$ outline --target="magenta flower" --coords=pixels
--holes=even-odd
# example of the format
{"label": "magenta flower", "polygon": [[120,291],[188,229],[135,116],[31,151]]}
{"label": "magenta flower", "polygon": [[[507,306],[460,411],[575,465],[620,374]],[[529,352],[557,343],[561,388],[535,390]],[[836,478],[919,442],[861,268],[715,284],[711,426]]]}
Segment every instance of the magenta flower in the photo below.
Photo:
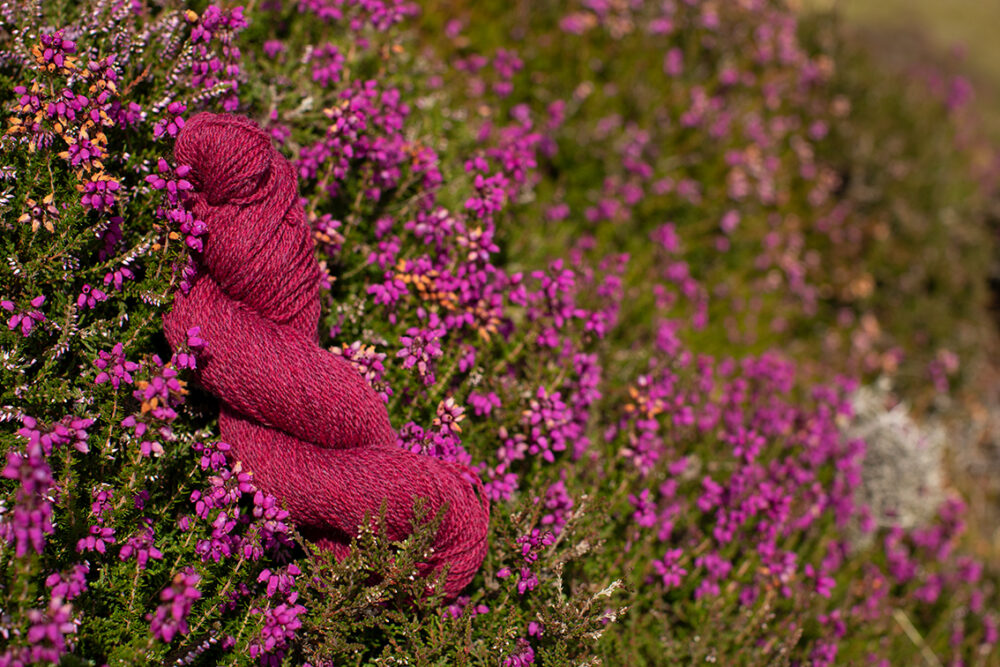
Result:
{"label": "magenta flower", "polygon": [[276,661],[267,661],[268,663],[280,661],[290,640],[294,638],[297,630],[303,625],[299,616],[305,612],[306,608],[300,604],[296,604],[298,593],[293,591],[287,598],[287,602],[262,612],[258,609],[253,609],[253,613],[259,614],[263,613],[265,624],[259,635],[250,644],[249,653],[251,657],[259,658],[263,661],[265,655],[275,655]]}
{"label": "magenta flower", "polygon": [[80,200],[83,206],[98,213],[110,211],[114,206],[117,201],[117,194],[120,190],[121,186],[119,182],[111,178],[106,178],[88,181],[84,186],[83,195]]}
{"label": "magenta flower", "polygon": [[661,578],[664,586],[667,590],[680,586],[682,582],[682,578],[688,573],[686,569],[680,566],[679,561],[683,553],[681,549],[672,549],[666,551],[662,559],[653,561],[653,565],[656,572]]}
{"label": "magenta flower", "polygon": [[445,329],[440,327],[427,329],[413,327],[407,330],[406,335],[400,337],[400,341],[404,347],[398,351],[396,356],[403,359],[403,369],[415,368],[418,376],[426,387],[432,385],[436,382],[434,373],[435,369],[434,360],[441,357],[443,353],[439,340],[446,334]]}
{"label": "magenta flower", "polygon": [[183,114],[187,111],[185,104],[178,102],[172,102],[167,107],[168,116],[164,117],[155,124],[153,130],[153,137],[160,138],[166,135],[174,139],[184,126]]}
{"label": "magenta flower", "polygon": [[81,553],[88,551],[96,551],[102,554],[106,553],[107,545],[116,543],[115,530],[111,527],[99,525],[91,525],[88,536],[79,540],[76,546],[76,552]]}
{"label": "magenta flower", "polygon": [[477,416],[487,416],[491,414],[493,409],[501,407],[501,402],[498,396],[493,391],[485,395],[475,392],[471,392],[467,400],[469,404],[473,409],[473,413]]}
{"label": "magenta flower", "polygon": [[114,388],[118,389],[121,383],[132,384],[133,380],[131,373],[139,369],[139,364],[126,360],[123,349],[123,344],[119,342],[112,349],[110,353],[102,350],[98,352],[99,357],[94,361],[94,365],[102,371],[95,377],[95,384],[111,383]]}
{"label": "magenta flower", "polygon": [[535,653],[528,640],[522,637],[517,640],[515,651],[505,657],[502,663],[502,667],[525,667],[535,662]]}
{"label": "magenta flower", "polygon": [[276,593],[286,597],[291,593],[295,582],[295,577],[301,574],[301,571],[293,562],[281,571],[274,572],[266,568],[259,573],[257,581],[262,583],[266,582],[266,593],[268,597],[274,597]]}
{"label": "magenta flower", "polygon": [[164,589],[159,596],[162,602],[157,608],[154,614],[147,614],[146,618],[150,623],[150,629],[154,637],[168,643],[178,634],[184,634],[188,633],[187,617],[191,610],[194,601],[201,597],[201,593],[196,587],[202,578],[190,567],[174,575],[171,585]]}
{"label": "magenta flower", "polygon": [[471,617],[482,614],[489,613],[490,610],[488,606],[482,603],[471,605],[471,598],[468,596],[459,596],[449,605],[445,609],[445,613],[454,619],[460,618],[467,614]]}
{"label": "magenta flower", "polygon": [[8,329],[13,330],[20,326],[22,335],[26,337],[30,334],[36,324],[46,320],[45,315],[37,309],[43,305],[46,299],[45,295],[41,295],[34,298],[30,301],[31,306],[36,310],[15,312],[15,304],[9,300],[4,300],[0,301],[0,308],[9,312],[15,313],[8,319]]}
{"label": "magenta flower", "polygon": [[548,512],[541,517],[541,524],[551,529],[554,535],[558,535],[562,530],[574,505],[574,500],[568,493],[565,482],[568,472],[564,469],[560,472],[561,478],[550,486],[546,491],[544,502],[544,507]]}
{"label": "magenta flower", "polygon": [[313,63],[312,80],[327,88],[331,83],[339,83],[344,65],[345,59],[338,48],[332,44],[327,43],[313,50],[311,61]]}
{"label": "magenta flower", "polygon": [[140,570],[144,570],[149,559],[161,560],[163,556],[162,552],[154,545],[154,531],[151,519],[146,518],[143,520],[146,525],[137,533],[128,539],[119,552],[119,558],[122,562],[134,556]]}

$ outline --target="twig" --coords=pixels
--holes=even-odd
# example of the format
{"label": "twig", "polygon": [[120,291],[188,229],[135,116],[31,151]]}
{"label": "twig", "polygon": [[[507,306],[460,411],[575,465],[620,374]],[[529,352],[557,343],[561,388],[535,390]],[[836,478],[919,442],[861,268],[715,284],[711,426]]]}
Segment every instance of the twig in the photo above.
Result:
{"label": "twig", "polygon": [[922,637],[903,610],[897,608],[893,610],[893,617],[903,630],[909,639],[919,648],[925,663],[934,667],[942,667],[942,663],[928,646]]}

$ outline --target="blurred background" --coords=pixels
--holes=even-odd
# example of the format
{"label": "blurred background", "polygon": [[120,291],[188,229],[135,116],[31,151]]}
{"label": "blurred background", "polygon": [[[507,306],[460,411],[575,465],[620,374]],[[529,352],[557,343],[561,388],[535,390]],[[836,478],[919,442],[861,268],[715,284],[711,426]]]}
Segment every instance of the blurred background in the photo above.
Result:
{"label": "blurred background", "polygon": [[806,12],[834,12],[845,23],[844,27],[881,57],[899,62],[917,55],[940,62],[950,60],[952,66],[960,68],[970,79],[975,90],[975,104],[996,138],[1000,129],[1000,39],[996,33],[1000,22],[1000,2],[988,0],[799,0],[800,7]]}
{"label": "blurred background", "polygon": [[[914,74],[944,95],[964,95],[967,114],[961,121],[977,138],[971,152],[986,176],[986,189],[997,191],[996,155],[1000,140],[1000,28],[1000,2],[984,0],[801,0],[800,9],[804,14],[834,16],[847,39],[869,53],[876,64],[906,76]],[[948,426],[952,475],[973,506],[972,543],[982,556],[995,560],[1000,556],[1000,513],[997,502],[1000,480],[1000,369],[996,332],[1000,329],[1000,284],[998,280],[998,258],[994,257],[990,272],[992,322],[970,384],[960,396]],[[987,213],[995,232],[1000,206],[995,197]],[[959,93],[953,82],[965,80],[967,84]]]}

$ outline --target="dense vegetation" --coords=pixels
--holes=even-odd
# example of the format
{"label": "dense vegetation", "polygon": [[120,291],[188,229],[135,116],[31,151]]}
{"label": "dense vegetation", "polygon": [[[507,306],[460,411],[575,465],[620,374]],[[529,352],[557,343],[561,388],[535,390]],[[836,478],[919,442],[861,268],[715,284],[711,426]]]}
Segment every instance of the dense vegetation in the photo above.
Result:
{"label": "dense vegetation", "polygon": [[[906,415],[907,403],[926,416],[967,381],[991,333],[987,281],[997,233],[988,214],[996,172],[962,116],[969,89],[961,78],[902,77],[845,41],[833,16],[801,17],[779,0],[467,3],[460,0],[310,0],[219,5],[93,0],[3,4],[0,62],[5,134],[0,141],[2,234],[0,363],[0,665],[33,664],[585,664],[998,664],[997,566],[974,559],[961,543],[966,515],[961,495],[942,476],[942,438]],[[427,599],[416,569],[434,526],[393,545],[368,526],[342,563],[301,537],[278,500],[261,492],[216,433],[217,403],[192,382],[203,342],[193,330],[186,349],[171,353],[160,319],[196,271],[206,227],[183,206],[190,183],[171,161],[173,141],[186,119],[202,109],[249,114],[294,164],[324,273],[323,343],[355,365],[386,402],[402,448],[477,467],[493,506],[489,554],[474,582],[456,600]]]}

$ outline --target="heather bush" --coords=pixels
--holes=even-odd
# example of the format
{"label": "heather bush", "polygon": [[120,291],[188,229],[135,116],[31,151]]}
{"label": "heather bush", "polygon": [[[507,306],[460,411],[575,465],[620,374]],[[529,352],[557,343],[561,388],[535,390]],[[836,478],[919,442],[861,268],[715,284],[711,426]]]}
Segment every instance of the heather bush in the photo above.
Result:
{"label": "heather bush", "polygon": [[[655,293],[640,287],[651,272],[669,272],[698,328],[699,346],[760,351],[777,346],[796,358],[836,360],[839,370],[871,378],[884,373],[922,405],[963,378],[962,361],[974,361],[983,347],[987,284],[996,228],[987,211],[995,194],[996,153],[976,131],[968,108],[972,93],[965,78],[928,67],[877,67],[868,53],[842,38],[836,16],[800,17],[779,3],[520,3],[512,13],[499,5],[442,1],[423,14],[428,46],[455,64],[441,69],[488,120],[535,111],[547,146],[541,153],[535,197],[513,212],[514,223],[532,226],[547,220],[549,244],[539,244],[531,233],[512,238],[520,257],[526,253],[553,254],[583,232],[630,253],[633,291],[623,317],[629,333],[646,324]],[[654,232],[673,249],[677,260],[664,268],[651,266],[650,241]]]}
{"label": "heather bush", "polygon": [[[962,500],[942,488],[940,506],[915,521],[894,522],[872,501],[866,425],[880,414],[854,408],[858,379],[889,372],[920,396],[957,376],[954,341],[946,324],[901,335],[929,310],[893,314],[886,305],[902,294],[962,324],[977,320],[979,258],[953,281],[893,283],[895,273],[932,245],[943,259],[924,268],[936,276],[969,247],[987,251],[977,207],[983,194],[962,156],[944,156],[951,131],[945,105],[893,109],[904,157],[891,185],[872,174],[888,154],[863,150],[862,134],[884,130],[860,109],[872,67],[848,54],[822,22],[806,31],[780,2],[532,3],[505,15],[500,6],[343,0],[253,3],[243,7],[97,1],[4,4],[0,76],[6,129],[0,148],[4,224],[0,301],[9,325],[1,329],[0,664],[506,664],[858,664],[947,660],[955,664],[997,664],[996,574],[962,552]],[[419,572],[437,527],[431,517],[403,541],[388,541],[376,515],[360,531],[342,562],[301,536],[279,500],[263,493],[217,433],[217,402],[192,381],[206,343],[194,326],[184,348],[172,353],[160,330],[174,292],[188,289],[207,230],[184,206],[189,174],[171,162],[173,140],[194,112],[241,112],[255,119],[293,163],[323,272],[322,344],[351,362],[386,402],[401,448],[477,468],[493,505],[489,552],[475,581],[455,600],[432,594]],[[943,144],[924,149],[921,124],[941,121]],[[887,252],[895,226],[913,221],[921,229]],[[954,168],[911,175],[943,155]],[[964,234],[945,235],[955,215]]]}

